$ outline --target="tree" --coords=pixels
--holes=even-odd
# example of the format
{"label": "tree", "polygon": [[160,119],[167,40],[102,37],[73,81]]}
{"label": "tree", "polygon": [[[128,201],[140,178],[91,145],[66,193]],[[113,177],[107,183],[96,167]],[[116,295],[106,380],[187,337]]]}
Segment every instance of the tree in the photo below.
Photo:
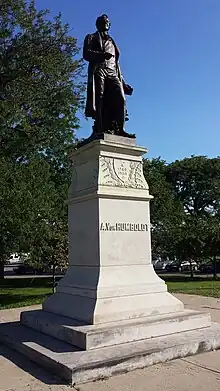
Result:
{"label": "tree", "polygon": [[44,221],[44,224],[42,224],[41,230],[35,230],[29,247],[30,249],[30,256],[27,263],[35,268],[40,268],[47,271],[52,269],[53,279],[53,291],[55,288],[55,272],[58,267],[61,271],[66,269],[68,262],[68,230],[67,224],[65,219],[60,219],[56,220],[50,220]]}
{"label": "tree", "polygon": [[34,1],[16,0],[5,0],[1,5],[0,21],[1,25],[0,54],[0,165],[2,176],[0,186],[0,259],[1,266],[8,254],[16,249],[28,251],[29,247],[34,240],[35,230],[42,231],[45,221],[56,220],[66,221],[66,209],[64,202],[70,178],[70,164],[68,160],[68,152],[75,139],[74,133],[78,126],[77,111],[82,105],[84,88],[83,65],[78,56],[79,50],[76,39],[69,34],[69,26],[63,23],[59,14],[52,21],[47,10],[37,11]]}
{"label": "tree", "polygon": [[190,262],[191,268],[191,275],[193,277],[192,260],[204,259],[205,256],[215,260],[219,253],[220,207],[220,158],[211,159],[201,156],[195,156],[168,164],[160,159],[145,160],[144,165],[144,170],[146,179],[150,187],[150,193],[155,197],[151,204],[152,242],[153,257],[167,257],[182,260],[186,260]]}
{"label": "tree", "polygon": [[180,201],[183,202],[185,213],[191,216],[198,217],[213,215],[215,214],[220,205],[220,157],[211,159],[204,156],[191,156],[193,157],[177,161],[169,165],[169,169],[167,172],[167,180],[172,186]]}
{"label": "tree", "polygon": [[159,158],[150,160],[146,159],[144,162],[144,174],[149,186],[150,192],[154,197],[150,204],[151,208],[151,220],[152,242],[152,252],[154,258],[163,257],[175,258],[175,247],[173,237],[173,233],[177,227],[181,224],[183,216],[183,208],[181,203],[178,199],[172,186],[167,180],[167,172],[169,165],[164,161]]}
{"label": "tree", "polygon": [[62,23],[60,14],[52,22],[46,19],[48,11],[37,11],[34,5],[34,1],[28,2],[21,0],[16,1],[10,0],[5,0],[1,7],[1,21],[2,31],[0,44],[1,62],[0,72],[1,76],[1,126],[0,131],[1,155],[6,155],[21,160],[27,159],[32,152],[38,151],[50,155],[50,158],[57,158],[57,151],[63,152],[63,144],[70,144],[73,139],[72,130],[78,128],[78,121],[76,117],[76,112],[81,102],[81,92],[83,86],[79,79],[82,69],[82,62],[73,58],[78,54],[77,40],[68,34],[69,26]]}
{"label": "tree", "polygon": [[219,212],[220,202],[220,158],[216,158],[210,159],[203,156],[193,156],[170,164],[167,173],[167,180],[172,186],[179,200],[182,204],[184,208],[185,214],[183,221],[176,233],[176,246],[179,256],[188,260],[197,260],[205,256],[212,256],[214,251],[216,257],[216,244],[219,239],[219,219],[217,216]]}
{"label": "tree", "polygon": [[38,226],[39,215],[45,217],[52,213],[53,207],[52,199],[56,193],[54,185],[50,177],[50,165],[38,155],[33,156],[29,163],[25,165],[14,162],[8,158],[0,159],[1,180],[0,185],[0,217],[1,221],[0,228],[0,245],[1,265],[12,252],[18,252],[19,250],[26,249],[26,245],[31,235],[32,228]]}
{"label": "tree", "polygon": [[204,231],[205,232],[204,247],[204,257],[211,259],[213,266],[213,278],[217,280],[217,257],[220,257],[220,214],[216,212],[216,215],[207,217],[206,222],[206,227]]}
{"label": "tree", "polygon": [[182,261],[188,261],[190,266],[190,273],[192,278],[194,274],[193,268],[192,261],[197,261],[198,259],[203,257],[204,251],[204,241],[205,235],[204,237],[205,231],[204,232],[205,225],[203,219],[197,218],[190,216],[186,215],[183,220],[181,224],[173,230],[172,235],[175,248],[176,257]]}

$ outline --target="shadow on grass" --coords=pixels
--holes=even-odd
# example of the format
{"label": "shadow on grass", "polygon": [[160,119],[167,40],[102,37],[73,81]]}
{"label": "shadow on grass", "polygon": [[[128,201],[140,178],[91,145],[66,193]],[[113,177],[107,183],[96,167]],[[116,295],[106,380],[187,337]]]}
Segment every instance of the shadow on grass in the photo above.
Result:
{"label": "shadow on grass", "polygon": [[0,309],[4,309],[11,308],[20,307],[37,304],[41,304],[46,298],[52,294],[52,292],[50,293],[43,293],[30,295],[20,294],[6,293],[8,294],[0,294]]}
{"label": "shadow on grass", "polygon": [[[53,282],[51,277],[45,278],[35,278],[32,277],[28,278],[16,278],[4,279],[0,279],[0,289],[3,288],[9,289],[12,288],[12,289],[17,288],[23,288],[32,287],[43,288],[52,287]],[[56,277],[56,282],[58,282],[60,278],[61,277]]]}

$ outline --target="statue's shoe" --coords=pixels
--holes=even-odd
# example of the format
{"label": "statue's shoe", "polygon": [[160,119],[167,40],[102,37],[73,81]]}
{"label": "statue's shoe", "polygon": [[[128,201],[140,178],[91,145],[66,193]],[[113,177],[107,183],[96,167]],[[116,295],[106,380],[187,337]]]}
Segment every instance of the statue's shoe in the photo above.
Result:
{"label": "statue's shoe", "polygon": [[136,138],[136,135],[135,134],[131,134],[127,132],[123,129],[123,130],[118,133],[119,136],[131,138]]}

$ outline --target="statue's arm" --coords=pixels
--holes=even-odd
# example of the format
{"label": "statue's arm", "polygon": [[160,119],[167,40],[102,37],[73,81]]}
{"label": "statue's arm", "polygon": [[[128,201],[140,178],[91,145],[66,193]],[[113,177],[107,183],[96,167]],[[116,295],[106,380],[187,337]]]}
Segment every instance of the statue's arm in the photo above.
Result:
{"label": "statue's arm", "polygon": [[123,88],[125,95],[132,95],[133,91],[133,89],[130,85],[125,82],[123,75],[120,68],[119,64],[118,63],[118,68],[121,81],[122,82]]}
{"label": "statue's arm", "polygon": [[92,39],[92,35],[90,34],[85,37],[83,49],[83,57],[86,61],[95,63],[104,61],[105,59],[105,54],[106,53],[93,50]]}

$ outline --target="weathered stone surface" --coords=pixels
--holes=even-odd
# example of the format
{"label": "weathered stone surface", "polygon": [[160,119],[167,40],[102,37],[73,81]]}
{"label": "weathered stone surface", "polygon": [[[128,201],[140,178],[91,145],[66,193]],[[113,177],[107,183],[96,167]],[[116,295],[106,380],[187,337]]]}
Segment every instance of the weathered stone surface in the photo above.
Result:
{"label": "weathered stone surface", "polygon": [[[66,275],[60,280],[55,293],[43,303],[43,311],[23,314],[20,319],[23,324],[4,324],[0,326],[0,339],[32,360],[52,370],[72,384],[93,380],[175,358],[220,347],[220,326],[210,325],[210,315],[185,311],[183,303],[168,292],[165,282],[156,275],[151,260],[150,218],[149,205],[150,197],[148,186],[143,174],[142,156],[146,150],[133,144],[133,141],[120,140],[115,138],[96,140],[81,147],[72,153],[73,175],[68,198],[69,218],[69,265]],[[74,345],[84,349],[79,351]]]}
{"label": "weathered stone surface", "polygon": [[150,217],[149,206],[150,196],[147,182],[143,173],[143,161],[142,157],[147,149],[136,146],[135,140],[129,139],[122,139],[117,136],[106,135],[103,140],[96,140],[74,151],[71,156],[73,164],[73,173],[68,202],[69,214],[69,267],[65,276],[60,280],[55,293],[43,303],[43,310],[91,324],[99,324],[139,318],[149,316],[168,314],[183,311],[183,304],[167,292],[166,284],[158,277],[153,268],[151,260]]}
{"label": "weathered stone surface", "polygon": [[125,137],[121,136],[113,135],[105,133],[101,135],[92,134],[90,137],[79,142],[78,143],[76,149],[82,148],[83,147],[91,143],[92,142],[99,140],[103,140],[109,142],[118,144],[122,144],[133,146],[137,145],[136,144],[136,138]]}
{"label": "weathered stone surface", "polygon": [[48,369],[68,382],[72,384],[78,384],[109,377],[115,374],[123,373],[173,359],[186,356],[218,349],[220,348],[220,325],[214,324],[210,327],[204,329],[175,334],[164,337],[159,337],[125,344],[86,351],[81,351],[71,345],[45,335],[21,325],[17,322],[0,324],[0,340],[15,350],[25,355],[31,360]]}
{"label": "weathered stone surface", "polygon": [[86,325],[68,318],[59,316],[40,310],[38,311],[24,311],[21,315],[21,323],[26,326],[76,346],[85,350],[95,349],[103,347],[117,345],[171,334],[178,333],[201,328],[209,327],[211,323],[210,314],[188,310],[175,314],[171,314],[160,316],[147,317],[134,320],[115,322],[99,325]]}
{"label": "weathered stone surface", "polygon": [[132,146],[136,146],[136,138],[132,138],[124,137],[108,134],[105,133],[103,136],[103,140],[107,142],[109,142],[123,145],[123,144]]}

